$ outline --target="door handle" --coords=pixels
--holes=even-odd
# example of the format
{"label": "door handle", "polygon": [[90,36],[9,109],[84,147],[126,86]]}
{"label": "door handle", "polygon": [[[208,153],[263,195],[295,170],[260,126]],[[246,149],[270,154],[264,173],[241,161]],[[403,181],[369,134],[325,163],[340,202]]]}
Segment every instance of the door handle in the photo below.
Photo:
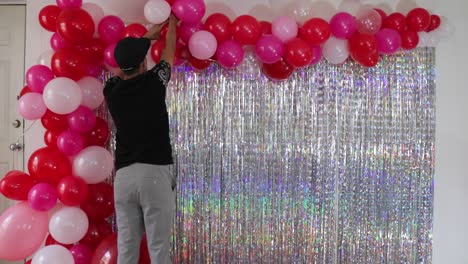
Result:
{"label": "door handle", "polygon": [[12,122],[13,127],[15,128],[19,128],[21,125],[21,121],[17,119],[16,120]]}
{"label": "door handle", "polygon": [[22,150],[23,146],[21,143],[17,142],[15,143],[10,144],[9,148],[10,148],[11,151],[18,151]]}

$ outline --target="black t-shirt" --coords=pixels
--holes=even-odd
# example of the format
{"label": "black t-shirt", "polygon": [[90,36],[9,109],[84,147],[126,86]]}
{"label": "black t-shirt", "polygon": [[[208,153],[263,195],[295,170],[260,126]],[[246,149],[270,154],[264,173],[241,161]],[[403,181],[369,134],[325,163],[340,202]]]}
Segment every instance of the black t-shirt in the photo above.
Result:
{"label": "black t-shirt", "polygon": [[129,80],[123,80],[118,77],[113,77],[107,81],[103,91],[107,105],[116,127],[116,161],[115,159],[116,170],[130,165],[134,163],[143,163],[159,165],[167,165],[173,163],[171,142],[170,144],[168,114],[165,100],[166,96],[166,89],[170,78],[171,70],[170,66],[166,61],[162,61],[148,71]]}

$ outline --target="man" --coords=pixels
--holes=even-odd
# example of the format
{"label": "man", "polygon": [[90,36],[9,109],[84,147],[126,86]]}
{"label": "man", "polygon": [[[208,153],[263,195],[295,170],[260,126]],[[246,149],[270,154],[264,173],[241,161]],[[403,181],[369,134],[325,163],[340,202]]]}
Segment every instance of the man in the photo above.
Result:
{"label": "man", "polygon": [[158,39],[163,25],[154,25],[143,38],[127,38],[120,40],[115,49],[114,55],[122,73],[110,79],[106,84],[104,90],[107,105],[116,127],[116,152],[115,156],[116,174],[114,185],[115,206],[118,232],[118,264],[138,264],[140,243],[144,231],[146,231],[148,246],[152,263],[163,264],[172,263],[170,256],[170,235],[175,205],[174,189],[175,183],[170,166],[173,162],[169,131],[168,115],[165,101],[167,85],[169,81],[176,47],[176,19],[172,14],[168,21],[168,30],[160,62],[147,72],[146,56],[152,40]]}

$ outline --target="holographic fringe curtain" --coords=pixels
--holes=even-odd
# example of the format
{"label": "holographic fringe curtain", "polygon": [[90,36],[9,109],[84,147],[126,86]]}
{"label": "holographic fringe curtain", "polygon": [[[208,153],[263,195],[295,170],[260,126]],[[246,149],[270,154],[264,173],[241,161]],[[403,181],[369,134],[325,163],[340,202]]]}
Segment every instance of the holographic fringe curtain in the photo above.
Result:
{"label": "holographic fringe curtain", "polygon": [[173,237],[174,263],[340,263],[364,264],[385,263],[431,263],[435,126],[435,51],[431,47],[386,57],[374,68],[364,68],[351,61],[339,66],[331,65],[322,60],[318,65],[298,70],[285,82],[272,82],[264,76],[254,54],[247,54],[243,64],[235,70],[226,70],[214,65],[204,72],[195,72],[188,66],[181,66],[174,69],[167,98],[176,164],[174,169],[178,177],[177,209]]}

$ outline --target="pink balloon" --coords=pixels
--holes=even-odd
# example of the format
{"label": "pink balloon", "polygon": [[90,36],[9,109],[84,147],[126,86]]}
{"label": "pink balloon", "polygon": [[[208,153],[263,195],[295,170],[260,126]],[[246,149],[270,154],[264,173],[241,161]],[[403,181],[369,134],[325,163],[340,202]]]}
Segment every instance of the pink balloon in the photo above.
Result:
{"label": "pink balloon", "polygon": [[60,9],[64,10],[65,9],[80,8],[82,5],[82,0],[56,0],[57,5]]}
{"label": "pink balloon", "polygon": [[294,18],[287,16],[283,16],[276,18],[272,23],[272,34],[279,38],[281,40],[285,43],[292,39],[296,37],[298,33],[298,27],[297,23],[294,19]]}
{"label": "pink balloon", "polygon": [[81,79],[77,82],[81,89],[82,93],[82,98],[81,105],[88,107],[93,110],[100,106],[104,100],[103,91],[103,85],[101,81],[96,78],[90,77],[88,76]]}
{"label": "pink balloon", "polygon": [[340,12],[333,16],[331,20],[330,21],[330,25],[332,33],[336,38],[343,39],[347,39],[349,38],[356,32],[357,28],[356,21],[354,17],[348,13],[344,12]]}
{"label": "pink balloon", "polygon": [[57,146],[60,151],[64,154],[68,156],[73,156],[77,154],[83,149],[84,145],[84,140],[80,133],[74,131],[70,129],[63,132],[58,136],[57,141]]}
{"label": "pink balloon", "polygon": [[57,196],[55,188],[49,184],[45,183],[39,183],[32,187],[28,194],[28,202],[32,209],[40,211],[48,211],[56,205],[57,201]]}
{"label": "pink balloon", "polygon": [[256,45],[256,53],[259,58],[263,63],[272,64],[278,61],[283,57],[284,51],[284,43],[277,37],[273,35],[265,35],[259,39]]}
{"label": "pink balloon", "polygon": [[26,82],[30,89],[34,92],[42,93],[46,84],[54,78],[54,75],[51,69],[43,65],[35,65],[28,69],[28,70],[26,74]]}
{"label": "pink balloon", "polygon": [[29,120],[36,120],[40,118],[46,113],[47,109],[42,96],[40,93],[31,92],[31,93],[24,94],[18,101],[18,110],[20,114],[24,119]]}
{"label": "pink balloon", "polygon": [[119,67],[116,61],[114,56],[114,52],[116,45],[116,43],[115,43],[106,47],[106,48],[104,51],[104,59],[105,63],[106,63],[110,66],[115,68]]}
{"label": "pink balloon", "polygon": [[80,177],[84,179],[86,183],[90,184],[94,184],[99,183],[103,181],[109,177],[112,171],[114,165],[112,156],[105,148],[96,146],[91,146],[82,150],[75,158],[73,162],[73,175]]}
{"label": "pink balloon", "polygon": [[356,17],[357,23],[357,29],[360,33],[373,35],[377,33],[380,29],[382,25],[382,18],[379,13],[375,10],[371,8],[362,8],[358,13]]}
{"label": "pink balloon", "polygon": [[376,36],[379,52],[386,54],[391,54],[397,51],[401,46],[401,37],[398,31],[394,30],[395,29],[384,28],[379,31],[376,35]]}
{"label": "pink balloon", "polygon": [[64,40],[58,33],[54,33],[51,37],[50,40],[50,44],[53,50],[56,51],[60,49],[70,47],[71,45]]}
{"label": "pink balloon", "polygon": [[99,23],[98,28],[98,32],[100,37],[104,42],[108,44],[112,44],[117,43],[120,39],[123,31],[125,27],[124,23],[119,17],[110,15],[111,16],[107,16],[103,17]]}
{"label": "pink balloon", "polygon": [[68,115],[67,120],[70,128],[75,131],[83,133],[87,132],[94,128],[96,121],[96,116],[93,111],[89,108],[81,105],[73,112]]}
{"label": "pink balloon", "polygon": [[224,42],[218,47],[216,54],[216,57],[220,65],[221,65],[226,68],[233,68],[239,65],[242,61],[244,57],[244,52],[241,45],[237,41],[233,40],[228,40]]}
{"label": "pink balloon", "polygon": [[172,6],[172,12],[182,21],[188,23],[195,23],[200,22],[204,15],[206,11],[206,7],[204,1],[200,0],[176,0]]}
{"label": "pink balloon", "polygon": [[320,46],[313,46],[312,49],[312,60],[310,64],[311,65],[317,64],[321,59],[322,57],[322,50]]}
{"label": "pink balloon", "polygon": [[188,43],[190,39],[191,36],[196,32],[202,30],[203,26],[203,23],[199,22],[195,23],[189,23],[181,22],[177,29],[177,35],[183,42]]}
{"label": "pink balloon", "polygon": [[11,261],[18,261],[30,256],[40,247],[46,236],[48,231],[48,216],[47,212],[43,212],[32,209],[27,202],[20,202],[7,209],[0,217],[0,259]]}
{"label": "pink balloon", "polygon": [[69,249],[71,250],[70,251],[73,256],[75,263],[76,264],[87,264],[91,263],[92,253],[93,255],[93,253],[89,247],[83,244],[78,244]]}
{"label": "pink balloon", "polygon": [[196,58],[202,60],[208,59],[212,57],[215,53],[217,49],[217,43],[216,39],[213,34],[207,31],[202,30],[193,34],[190,39],[188,44],[190,53]]}

